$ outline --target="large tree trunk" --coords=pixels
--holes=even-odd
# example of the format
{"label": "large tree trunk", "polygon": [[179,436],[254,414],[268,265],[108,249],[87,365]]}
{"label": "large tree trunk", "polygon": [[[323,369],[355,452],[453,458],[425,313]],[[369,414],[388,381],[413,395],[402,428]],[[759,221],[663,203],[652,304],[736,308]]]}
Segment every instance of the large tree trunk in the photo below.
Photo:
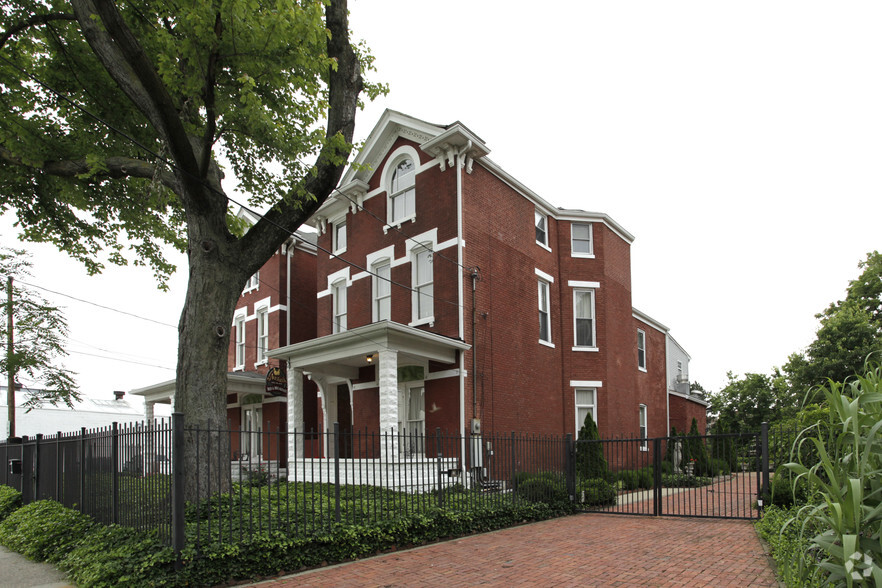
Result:
{"label": "large tree trunk", "polygon": [[183,452],[185,500],[192,501],[197,498],[197,488],[205,498],[206,491],[228,491],[230,482],[229,472],[231,456],[226,404],[228,357],[232,317],[247,274],[239,265],[235,255],[230,255],[227,244],[218,240],[202,218],[202,222],[192,221],[189,227],[189,279],[186,299],[179,323],[179,343],[174,411],[185,414],[185,443]]}

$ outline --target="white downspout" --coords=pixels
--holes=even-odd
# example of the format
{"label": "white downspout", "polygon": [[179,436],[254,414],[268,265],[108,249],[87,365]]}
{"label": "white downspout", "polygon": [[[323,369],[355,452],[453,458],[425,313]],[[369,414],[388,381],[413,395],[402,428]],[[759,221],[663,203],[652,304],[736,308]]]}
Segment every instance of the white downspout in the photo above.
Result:
{"label": "white downspout", "polygon": [[[463,206],[462,183],[463,156],[473,147],[470,139],[465,147],[457,154],[456,169],[457,227],[457,256],[458,304],[459,308],[458,321],[459,338],[464,341],[464,287],[462,269],[464,257],[463,252]],[[465,395],[465,365],[464,352],[459,353],[459,376],[460,436],[461,442],[460,455],[462,456],[461,465],[462,470],[461,475],[463,480],[466,480],[466,458]]]}

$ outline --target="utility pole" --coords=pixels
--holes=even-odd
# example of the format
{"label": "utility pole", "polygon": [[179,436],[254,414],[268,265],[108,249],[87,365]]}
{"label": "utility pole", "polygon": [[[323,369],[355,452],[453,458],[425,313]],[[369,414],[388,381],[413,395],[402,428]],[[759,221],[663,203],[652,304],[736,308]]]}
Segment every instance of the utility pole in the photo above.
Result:
{"label": "utility pole", "polygon": [[13,358],[14,354],[13,315],[13,277],[8,275],[7,282],[8,297],[7,310],[7,360],[8,384],[7,394],[8,416],[8,438],[15,437],[15,374]]}

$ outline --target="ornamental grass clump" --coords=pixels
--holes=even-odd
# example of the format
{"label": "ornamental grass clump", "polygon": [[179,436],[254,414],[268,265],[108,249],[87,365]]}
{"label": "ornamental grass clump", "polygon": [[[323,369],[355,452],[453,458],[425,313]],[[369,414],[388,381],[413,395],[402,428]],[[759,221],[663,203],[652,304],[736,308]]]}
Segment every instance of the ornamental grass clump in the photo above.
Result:
{"label": "ornamental grass clump", "polygon": [[[830,584],[845,586],[882,586],[882,450],[882,366],[867,366],[865,375],[843,383],[831,382],[821,389],[830,410],[828,428],[819,424],[806,428],[797,437],[792,453],[798,459],[785,465],[796,477],[797,482],[806,480],[811,496],[810,503],[800,509],[802,524],[793,518],[787,523],[800,525],[802,534],[810,537],[811,548],[803,554],[798,573],[805,579],[821,577]],[[809,453],[816,455],[817,461],[807,462],[798,458]],[[809,530],[814,528],[823,529],[818,533]],[[804,452],[809,447],[814,452]]]}

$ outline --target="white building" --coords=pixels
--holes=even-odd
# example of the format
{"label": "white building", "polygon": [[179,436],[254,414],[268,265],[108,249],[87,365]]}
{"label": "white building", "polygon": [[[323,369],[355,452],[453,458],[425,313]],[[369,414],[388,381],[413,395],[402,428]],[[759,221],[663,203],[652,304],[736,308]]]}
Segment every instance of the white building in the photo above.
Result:
{"label": "white building", "polygon": [[[90,429],[111,426],[114,421],[120,424],[144,421],[144,411],[140,402],[128,402],[123,392],[115,392],[113,398],[102,399],[84,398],[71,408],[62,402],[55,406],[45,401],[41,407],[27,411],[23,406],[29,393],[36,393],[40,391],[24,389],[16,391],[15,433],[19,437],[25,436],[32,437],[39,433],[46,435],[78,431],[83,427]],[[7,416],[8,407],[6,386],[0,386],[0,410],[2,414],[4,439],[8,437],[9,427]]]}

